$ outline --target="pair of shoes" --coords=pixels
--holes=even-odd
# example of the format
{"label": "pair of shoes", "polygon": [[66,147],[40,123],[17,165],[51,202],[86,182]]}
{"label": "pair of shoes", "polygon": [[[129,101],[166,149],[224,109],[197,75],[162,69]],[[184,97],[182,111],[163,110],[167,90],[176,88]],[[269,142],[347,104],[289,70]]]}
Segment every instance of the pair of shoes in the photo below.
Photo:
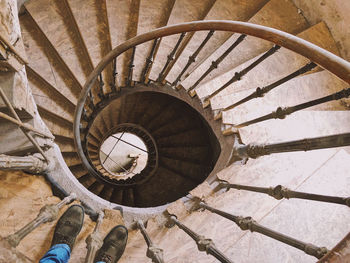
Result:
{"label": "pair of shoes", "polygon": [[[58,221],[55,230],[54,235],[51,246],[58,244],[67,244],[70,248],[72,250],[76,239],[83,225],[84,217],[84,208],[79,205],[73,205],[68,208]],[[114,263],[118,261],[122,255],[125,249],[127,241],[128,235],[128,231],[123,225],[118,225],[111,230],[104,239],[102,247],[98,250],[95,258],[94,262],[102,261],[108,263]]]}

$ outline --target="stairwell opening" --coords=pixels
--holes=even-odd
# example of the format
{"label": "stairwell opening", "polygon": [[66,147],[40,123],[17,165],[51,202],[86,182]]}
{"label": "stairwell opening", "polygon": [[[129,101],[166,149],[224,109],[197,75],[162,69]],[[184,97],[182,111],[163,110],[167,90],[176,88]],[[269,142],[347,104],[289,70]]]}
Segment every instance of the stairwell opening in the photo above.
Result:
{"label": "stairwell opening", "polygon": [[210,123],[192,106],[180,98],[162,92],[148,91],[143,90],[139,91],[135,88],[134,92],[128,92],[112,99],[97,111],[95,117],[89,125],[86,148],[91,162],[99,173],[99,177],[79,180],[88,189],[95,194],[109,201],[122,205],[142,208],[160,206],[178,200],[204,181],[211,173],[220,155],[221,150],[220,145]]}

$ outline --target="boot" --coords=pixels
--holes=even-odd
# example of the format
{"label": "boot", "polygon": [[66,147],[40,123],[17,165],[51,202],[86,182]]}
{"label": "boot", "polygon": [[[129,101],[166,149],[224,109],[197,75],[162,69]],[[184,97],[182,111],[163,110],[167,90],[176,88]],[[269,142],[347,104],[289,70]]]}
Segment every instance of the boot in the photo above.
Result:
{"label": "boot", "polygon": [[67,244],[72,251],[77,236],[81,230],[83,225],[84,215],[84,210],[82,206],[78,205],[71,205],[60,218],[57,223],[55,229],[54,235],[51,246],[58,244]]}
{"label": "boot", "polygon": [[128,235],[128,231],[125,226],[119,225],[118,225],[111,230],[104,239],[102,247],[97,251],[96,256],[94,262],[102,261],[108,263],[116,263],[121,257],[125,249],[127,242]]}

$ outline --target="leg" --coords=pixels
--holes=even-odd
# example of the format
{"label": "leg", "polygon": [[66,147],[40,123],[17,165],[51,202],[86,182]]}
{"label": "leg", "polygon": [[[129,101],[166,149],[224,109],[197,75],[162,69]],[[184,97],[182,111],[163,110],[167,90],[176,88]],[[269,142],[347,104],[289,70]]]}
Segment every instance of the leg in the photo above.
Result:
{"label": "leg", "polygon": [[123,253],[125,249],[127,241],[128,235],[128,231],[124,226],[120,225],[119,225],[115,227],[114,227],[107,235],[104,240],[102,246],[97,252],[94,262],[99,263],[115,263],[119,260]]}
{"label": "leg", "polygon": [[82,206],[78,205],[73,205],[68,208],[58,221],[55,228],[54,236],[52,241],[50,250],[48,251],[40,261],[40,263],[67,263],[70,257],[71,250],[72,250],[77,236],[82,228],[84,217],[84,210]]}
{"label": "leg", "polygon": [[70,257],[70,251],[71,253],[70,247],[66,244],[59,244],[52,246],[49,250],[43,257],[40,261],[39,263],[67,263]]}

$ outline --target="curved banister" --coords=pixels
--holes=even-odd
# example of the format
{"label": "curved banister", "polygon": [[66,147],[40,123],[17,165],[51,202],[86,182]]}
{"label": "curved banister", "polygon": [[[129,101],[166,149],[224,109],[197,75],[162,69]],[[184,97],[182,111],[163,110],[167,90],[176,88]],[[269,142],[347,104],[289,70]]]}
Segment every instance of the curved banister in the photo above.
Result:
{"label": "curved banister", "polygon": [[220,31],[228,31],[234,33],[239,33],[252,36],[266,40],[275,44],[293,51],[307,58],[337,76],[341,79],[350,84],[350,63],[326,50],[319,47],[305,40],[285,32],[275,29],[259,25],[243,22],[220,20],[208,20],[204,21],[198,21],[179,24],[160,28],[135,37],[128,40],[115,48],[106,55],[92,72],[89,76],[81,92],[75,112],[73,129],[74,133],[74,138],[78,154],[84,165],[93,175],[97,173],[91,166],[84,153],[80,137],[80,123],[85,101],[92,86],[102,70],[115,58],[127,50],[145,42],[170,35],[187,32],[211,30]]}

